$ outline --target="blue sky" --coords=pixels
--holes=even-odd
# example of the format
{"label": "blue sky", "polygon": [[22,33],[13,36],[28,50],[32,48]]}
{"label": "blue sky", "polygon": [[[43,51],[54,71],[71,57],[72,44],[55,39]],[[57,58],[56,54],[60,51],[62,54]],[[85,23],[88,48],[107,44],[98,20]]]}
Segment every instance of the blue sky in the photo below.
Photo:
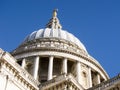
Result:
{"label": "blue sky", "polygon": [[0,0],[0,46],[3,50],[7,51],[11,51],[17,47],[24,39],[26,36],[32,32],[41,28],[45,28],[45,26],[49,20],[51,18],[53,9],[58,8],[58,17],[63,27],[63,29],[75,35],[85,46],[90,55],[92,56],[99,61],[105,70],[106,70],[110,77],[112,77],[116,75],[120,72],[120,24],[120,0],[68,0],[17,0]]}

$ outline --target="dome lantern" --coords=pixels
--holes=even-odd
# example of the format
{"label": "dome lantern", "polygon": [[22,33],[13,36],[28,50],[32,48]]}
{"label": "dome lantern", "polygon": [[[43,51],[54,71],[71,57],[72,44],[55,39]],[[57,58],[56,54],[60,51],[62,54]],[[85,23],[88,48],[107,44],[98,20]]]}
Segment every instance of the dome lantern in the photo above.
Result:
{"label": "dome lantern", "polygon": [[59,24],[59,19],[57,17],[57,13],[58,9],[54,9],[56,10],[53,10],[53,16],[52,17],[46,26],[46,28],[59,29],[63,28],[62,27],[60,23]]}

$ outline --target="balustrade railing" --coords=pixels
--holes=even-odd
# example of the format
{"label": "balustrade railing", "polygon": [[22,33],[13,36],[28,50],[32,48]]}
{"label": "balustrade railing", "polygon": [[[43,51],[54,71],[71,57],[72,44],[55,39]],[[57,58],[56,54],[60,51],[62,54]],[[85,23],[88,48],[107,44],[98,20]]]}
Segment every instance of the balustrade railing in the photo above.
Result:
{"label": "balustrade railing", "polygon": [[118,76],[114,77],[113,78],[103,82],[102,83],[95,86],[91,88],[87,89],[88,90],[104,90],[106,88],[116,84],[120,83],[120,73]]}

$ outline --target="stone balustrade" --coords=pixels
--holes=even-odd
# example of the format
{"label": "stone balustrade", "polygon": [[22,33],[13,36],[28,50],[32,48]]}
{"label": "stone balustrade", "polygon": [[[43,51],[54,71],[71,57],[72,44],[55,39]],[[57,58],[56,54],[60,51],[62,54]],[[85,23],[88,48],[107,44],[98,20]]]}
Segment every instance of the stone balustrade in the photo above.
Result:
{"label": "stone balustrade", "polygon": [[108,88],[112,86],[113,87],[119,83],[120,83],[120,73],[118,76],[114,77],[113,78],[101,83],[102,84],[99,84],[91,88],[87,89],[88,90],[106,90],[104,89]]}
{"label": "stone balustrade", "polygon": [[41,49],[45,47],[47,50],[47,48],[51,49],[55,49],[66,50],[71,52],[80,53],[84,55],[87,55],[87,52],[86,52],[76,45],[72,43],[65,41],[66,40],[61,41],[57,40],[59,41],[54,40],[56,41],[52,40],[54,39],[50,40],[45,39],[43,43],[43,41],[36,41],[33,43],[28,42],[28,43],[24,45],[25,44],[22,45],[12,52],[13,55],[18,53],[22,53],[21,52],[33,49]]}

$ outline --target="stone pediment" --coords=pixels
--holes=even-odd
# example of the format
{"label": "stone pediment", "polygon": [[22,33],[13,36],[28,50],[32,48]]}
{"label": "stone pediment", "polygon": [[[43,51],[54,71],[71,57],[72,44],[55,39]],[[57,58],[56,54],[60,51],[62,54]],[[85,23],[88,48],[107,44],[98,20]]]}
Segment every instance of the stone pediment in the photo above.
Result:
{"label": "stone pediment", "polygon": [[59,76],[54,78],[53,79],[41,84],[40,86],[40,90],[47,90],[49,89],[54,90],[52,89],[59,90],[69,90],[67,89],[72,90],[84,90],[84,89],[76,80],[72,75],[73,74],[63,74]]}

